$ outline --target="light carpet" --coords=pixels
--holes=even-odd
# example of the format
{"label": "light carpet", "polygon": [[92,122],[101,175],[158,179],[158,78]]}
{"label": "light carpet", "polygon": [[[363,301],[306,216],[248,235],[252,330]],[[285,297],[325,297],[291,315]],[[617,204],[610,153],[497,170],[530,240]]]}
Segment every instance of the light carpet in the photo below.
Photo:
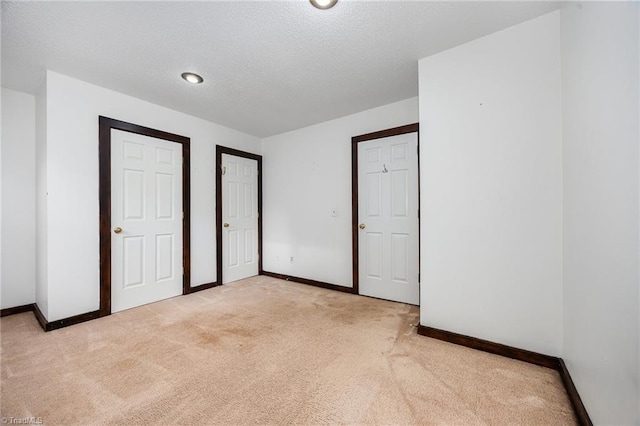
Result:
{"label": "light carpet", "polygon": [[577,424],[557,371],[416,335],[418,307],[338,292],[260,276],[185,296],[169,299],[44,334],[31,312],[1,319],[1,417],[40,417],[48,425],[84,424],[313,424],[554,425]]}

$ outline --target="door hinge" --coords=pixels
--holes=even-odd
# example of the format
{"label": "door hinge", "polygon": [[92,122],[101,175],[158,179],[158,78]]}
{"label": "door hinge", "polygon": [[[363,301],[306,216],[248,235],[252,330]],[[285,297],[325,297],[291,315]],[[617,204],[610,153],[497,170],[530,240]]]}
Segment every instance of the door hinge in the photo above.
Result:
{"label": "door hinge", "polygon": [[222,175],[226,175],[226,166],[221,166],[221,173]]}

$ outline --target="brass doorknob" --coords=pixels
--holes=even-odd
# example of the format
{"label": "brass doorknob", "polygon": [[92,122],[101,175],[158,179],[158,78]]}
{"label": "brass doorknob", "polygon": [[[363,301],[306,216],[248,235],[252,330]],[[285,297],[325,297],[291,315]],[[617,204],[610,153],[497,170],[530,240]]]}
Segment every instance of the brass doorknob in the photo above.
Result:
{"label": "brass doorknob", "polygon": [[360,229],[365,229],[366,227],[367,226],[363,223],[362,222],[359,226]]}
{"label": "brass doorknob", "polygon": [[118,234],[122,232],[122,228],[120,227],[116,227],[114,230],[115,233]]}
{"label": "brass doorknob", "polygon": [[226,228],[230,227],[229,226],[229,223],[224,223],[223,227],[224,226]]}

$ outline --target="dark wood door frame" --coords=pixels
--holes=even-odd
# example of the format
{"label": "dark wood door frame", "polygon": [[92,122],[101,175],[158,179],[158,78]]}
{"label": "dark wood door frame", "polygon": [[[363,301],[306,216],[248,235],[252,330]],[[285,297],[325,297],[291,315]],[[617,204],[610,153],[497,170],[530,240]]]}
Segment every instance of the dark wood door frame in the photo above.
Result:
{"label": "dark wood door frame", "polygon": [[190,138],[113,119],[99,116],[99,201],[100,221],[99,225],[100,243],[100,316],[111,315],[111,130],[115,129],[178,143],[182,145],[183,167],[182,195],[183,207],[183,295],[193,291],[190,286]]}
{"label": "dark wood door frame", "polygon": [[[358,205],[358,143],[383,138],[416,132],[418,135],[418,150],[419,148],[419,123],[414,123],[406,125],[352,137],[352,257],[353,265],[352,269],[353,289],[353,293],[359,294],[359,241],[358,220],[359,216]],[[418,179],[418,207],[420,202],[419,177]],[[418,177],[419,175],[419,155],[418,157]],[[418,233],[420,228],[418,224]],[[418,212],[418,218],[420,217]]]}
{"label": "dark wood door frame", "polygon": [[263,241],[262,222],[262,156],[218,145],[216,147],[216,254],[217,284],[222,286],[223,280],[223,236],[222,232],[223,228],[222,223],[223,210],[222,191],[222,155],[226,154],[244,158],[252,159],[257,161],[258,207],[258,274],[263,275],[262,250]]}

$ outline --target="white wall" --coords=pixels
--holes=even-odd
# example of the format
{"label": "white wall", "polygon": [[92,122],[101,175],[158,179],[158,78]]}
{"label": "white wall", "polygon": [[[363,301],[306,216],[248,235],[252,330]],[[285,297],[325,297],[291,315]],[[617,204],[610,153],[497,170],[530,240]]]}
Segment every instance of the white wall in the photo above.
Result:
{"label": "white wall", "polygon": [[[402,101],[323,123],[264,139],[262,143],[263,157],[263,230],[263,268],[267,271],[290,275],[348,287],[352,286],[351,195],[351,138],[358,135],[417,122],[418,118],[417,97]],[[332,210],[337,211],[334,218],[331,214]]]}
{"label": "white wall", "polygon": [[638,265],[639,199],[638,167],[639,161],[638,97],[639,83],[639,7],[638,2],[603,3],[566,4],[562,10],[562,73],[564,161],[564,359],[591,418],[597,424],[640,424],[639,289]]}
{"label": "white wall", "polygon": [[36,304],[44,316],[48,317],[48,256],[47,231],[48,227],[47,218],[47,148],[46,144],[47,136],[47,126],[46,79],[42,84],[36,96],[36,169],[35,173],[36,181],[36,254],[35,262],[36,270]]}
{"label": "white wall", "polygon": [[25,94],[2,88],[2,202],[2,262],[0,308],[7,308],[34,303],[35,299],[35,123],[35,96]]}
{"label": "white wall", "polygon": [[419,61],[421,200],[421,324],[551,355],[560,355],[562,339],[562,209],[561,93],[559,12],[554,12]]}
{"label": "white wall", "polygon": [[[260,142],[258,138],[128,96],[52,72],[47,72],[46,93],[46,155],[48,198],[47,196],[48,304],[47,320],[51,321],[99,309],[99,214],[98,191],[98,116],[100,115],[186,136],[191,138],[191,286],[216,281],[215,258],[215,145],[219,144],[255,153],[260,153]],[[185,85],[185,90],[193,88]]]}

